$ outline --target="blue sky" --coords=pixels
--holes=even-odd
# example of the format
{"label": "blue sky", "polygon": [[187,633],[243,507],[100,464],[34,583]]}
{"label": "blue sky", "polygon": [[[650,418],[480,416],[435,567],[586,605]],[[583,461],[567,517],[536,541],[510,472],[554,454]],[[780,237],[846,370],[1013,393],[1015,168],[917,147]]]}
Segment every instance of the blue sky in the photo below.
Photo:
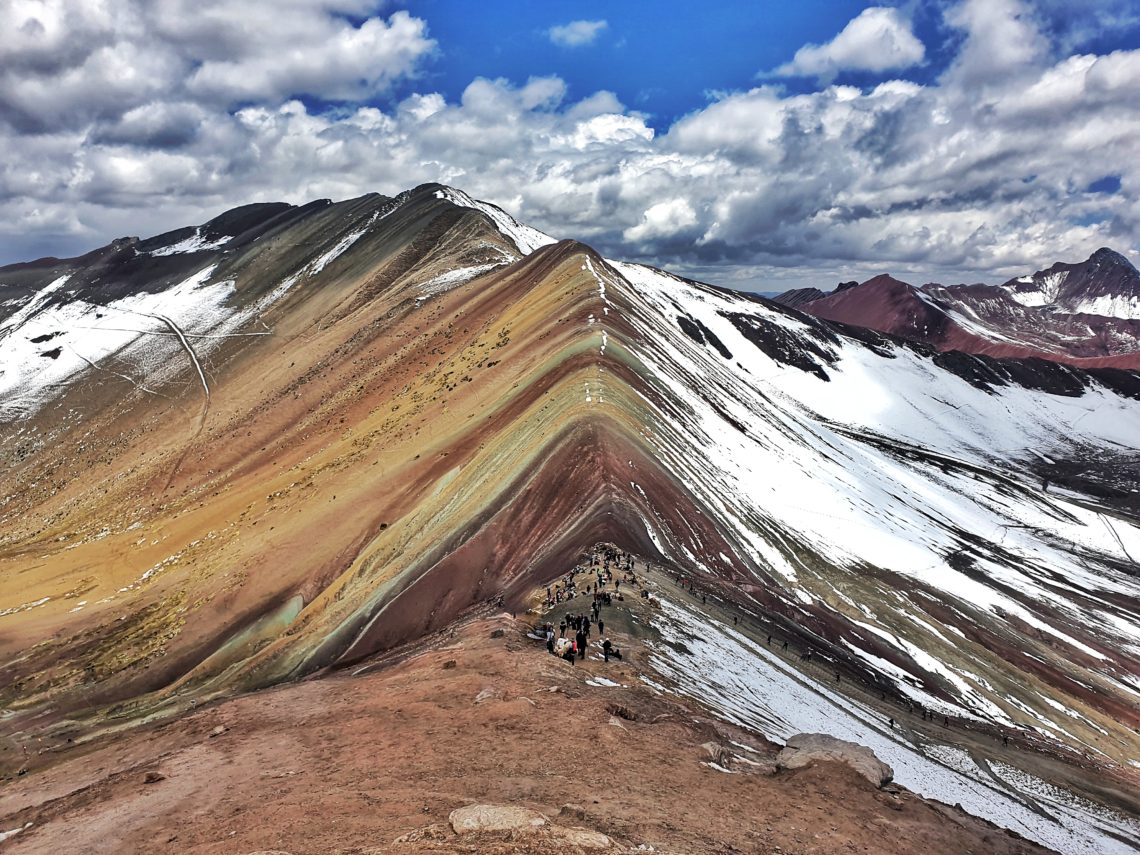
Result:
{"label": "blue sky", "polygon": [[[707,92],[748,88],[758,73],[790,60],[796,49],[807,42],[824,42],[836,34],[836,21],[844,23],[870,4],[848,0],[801,0],[795,3],[589,2],[505,2],[484,4],[478,15],[455,14],[464,4],[449,0],[427,0],[403,5],[431,22],[431,32],[440,42],[439,56],[426,73],[425,82],[456,98],[474,77],[502,77],[521,82],[532,76],[558,75],[568,82],[571,96],[584,96],[603,88],[614,92],[625,104],[648,113],[655,127],[663,131],[675,119],[705,103]],[[551,27],[573,20],[604,20],[607,24],[593,43],[578,47],[560,47],[552,44],[547,34]]]}
{"label": "blue sky", "polygon": [[995,281],[1110,246],[1140,262],[1140,0],[909,0],[903,3],[800,0],[796,3],[586,2],[496,2],[348,0],[105,0],[25,0],[0,6],[0,257],[0,263],[81,252],[124,234],[146,234],[198,222],[247,201],[345,198],[371,191],[393,194],[428,180],[454,184],[557,236],[578,238],[615,257],[649,262],[719,284],[762,291],[860,278],[888,271],[912,281]]}
{"label": "blue sky", "polygon": [[[610,2],[576,2],[561,0],[539,3],[512,0],[481,4],[476,15],[463,0],[424,0],[396,4],[427,20],[440,48],[419,79],[403,83],[392,95],[406,94],[428,86],[456,99],[474,77],[504,78],[521,83],[531,76],[557,75],[569,83],[569,98],[582,97],[601,89],[613,91],[626,105],[647,113],[651,124],[661,132],[679,117],[706,104],[710,93],[746,89],[756,84],[757,76],[790,61],[801,45],[825,43],[864,9],[884,4],[851,0],[798,0],[794,2],[739,2],[694,3],[669,0]],[[1053,34],[1058,48],[1088,50],[1103,53],[1140,47],[1140,3],[1103,3],[1106,24],[1092,26],[1089,9],[1097,3],[1047,2],[1033,7],[1044,29]],[[908,69],[904,77],[924,84],[936,78],[953,58],[960,35],[943,24],[942,10],[950,3],[898,3],[926,48],[926,61]],[[593,42],[577,48],[552,45],[548,32],[552,27],[574,20],[607,22]],[[856,70],[839,73],[837,81],[869,86],[888,76]],[[794,78],[783,81],[790,92],[812,91],[811,78]]]}

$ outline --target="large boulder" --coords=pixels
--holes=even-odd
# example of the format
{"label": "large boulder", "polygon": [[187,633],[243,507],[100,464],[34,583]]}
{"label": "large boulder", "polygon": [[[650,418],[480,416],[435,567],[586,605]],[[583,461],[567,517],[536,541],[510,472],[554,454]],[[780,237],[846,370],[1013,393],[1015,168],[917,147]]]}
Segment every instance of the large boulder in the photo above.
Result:
{"label": "large boulder", "polygon": [[821,761],[839,762],[847,764],[877,787],[881,787],[893,779],[893,769],[877,757],[872,750],[864,746],[823,734],[797,734],[787,740],[786,747],[782,749],[776,759],[777,768],[794,769],[807,767]]}
{"label": "large boulder", "polygon": [[524,808],[512,806],[483,804],[466,806],[452,811],[449,816],[449,821],[454,831],[458,834],[523,830],[533,830],[546,825],[547,821],[543,815],[535,811]]}

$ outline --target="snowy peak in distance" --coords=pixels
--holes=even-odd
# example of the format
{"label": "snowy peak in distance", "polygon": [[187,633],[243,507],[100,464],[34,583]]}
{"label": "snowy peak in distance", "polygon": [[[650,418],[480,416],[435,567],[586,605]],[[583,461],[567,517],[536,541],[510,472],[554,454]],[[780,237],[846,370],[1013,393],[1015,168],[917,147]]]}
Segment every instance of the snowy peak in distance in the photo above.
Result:
{"label": "snowy peak in distance", "polygon": [[1058,262],[1046,270],[1013,279],[1001,285],[1014,299],[1023,305],[1034,307],[1047,307],[1072,314],[1086,314],[1134,320],[1140,319],[1140,272],[1122,255],[1108,248],[1101,248],[1085,261],[1073,264]]}
{"label": "snowy peak in distance", "polygon": [[1057,263],[1047,270],[1016,278],[999,286],[980,284],[944,286],[931,283],[918,288],[883,274],[859,284],[844,283],[829,293],[800,288],[775,298],[778,302],[830,320],[864,327],[932,346],[936,349],[1011,358],[1043,358],[1086,367],[1140,369],[1140,275],[1125,257],[1105,247],[1078,264]]}

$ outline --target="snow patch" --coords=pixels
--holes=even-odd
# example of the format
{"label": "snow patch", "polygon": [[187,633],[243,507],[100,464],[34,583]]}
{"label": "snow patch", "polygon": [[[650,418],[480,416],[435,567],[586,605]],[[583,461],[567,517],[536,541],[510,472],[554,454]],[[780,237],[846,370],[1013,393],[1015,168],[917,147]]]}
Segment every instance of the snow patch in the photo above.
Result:
{"label": "snow patch", "polygon": [[528,255],[540,247],[555,243],[556,239],[518,221],[496,206],[476,200],[461,191],[448,187],[436,191],[435,196],[458,206],[480,211],[489,217],[503,235],[509,238],[523,255]]}
{"label": "snow patch", "polygon": [[202,234],[200,228],[196,228],[191,236],[168,246],[152,250],[148,254],[152,256],[167,256],[216,249],[228,243],[232,238],[231,236],[223,236],[210,240]]}

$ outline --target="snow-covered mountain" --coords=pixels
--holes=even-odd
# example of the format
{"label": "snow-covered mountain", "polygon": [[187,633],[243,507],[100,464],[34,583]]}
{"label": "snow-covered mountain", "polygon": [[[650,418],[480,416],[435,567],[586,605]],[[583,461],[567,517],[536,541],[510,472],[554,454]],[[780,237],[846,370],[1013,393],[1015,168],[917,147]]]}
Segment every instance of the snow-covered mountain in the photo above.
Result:
{"label": "snow-covered mountain", "polygon": [[1048,307],[1054,311],[1134,320],[1140,319],[1140,272],[1123,256],[1107,248],[1100,248],[1086,261],[1074,264],[1058,263],[1046,270],[1011,280],[1002,285],[1019,304],[1035,307]]}
{"label": "snow-covered mountain", "polygon": [[[1140,700],[1140,374],[950,352],[803,314],[776,303],[602,257],[579,242],[557,241],[454,189],[430,184],[394,197],[239,209],[201,226],[142,241],[128,238],[79,259],[51,259],[0,269],[0,698],[7,732],[143,715],[352,663],[446,625],[469,606],[499,597],[516,605],[563,573],[594,543],[611,542],[693,578],[774,626],[859,691],[933,712],[992,737],[1010,733],[1058,766],[1052,784],[1134,811]],[[764,728],[763,703],[715,674],[716,653],[672,611],[659,629],[700,650],[677,680],[715,705],[748,708],[751,726]],[[1082,826],[1095,840],[1140,839],[1126,822],[1095,820]],[[765,657],[717,628],[735,656],[764,673]],[[934,738],[907,748],[958,775]],[[1007,795],[1026,804],[1036,797],[1010,772]],[[892,279],[872,286],[904,304],[912,295]],[[811,674],[794,678],[821,704],[825,690]]]}
{"label": "snow-covered mountain", "polygon": [[882,274],[863,283],[844,283],[828,294],[816,289],[799,289],[777,297],[778,302],[830,320],[862,326],[930,345],[940,350],[1020,358],[1040,357],[1086,367],[1140,368],[1140,275],[1126,258],[1104,247],[1083,262],[1075,264],[1058,263],[1046,270],[1013,279],[1002,285],[913,286]]}

